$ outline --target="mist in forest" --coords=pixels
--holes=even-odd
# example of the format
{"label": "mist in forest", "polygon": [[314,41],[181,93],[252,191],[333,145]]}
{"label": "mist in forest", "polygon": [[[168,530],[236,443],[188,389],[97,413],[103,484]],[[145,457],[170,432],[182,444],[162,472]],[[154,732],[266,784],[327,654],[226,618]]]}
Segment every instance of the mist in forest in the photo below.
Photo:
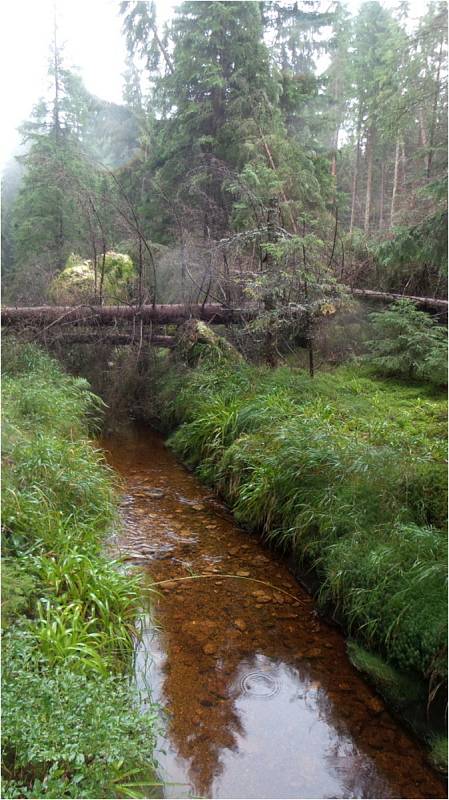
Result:
{"label": "mist in forest", "polygon": [[[91,21],[104,21],[106,51],[108,30],[118,37],[115,73],[110,67],[109,99],[89,90],[79,71],[71,66],[79,31],[72,24],[72,42],[66,25],[77,11],[68,3],[54,17],[47,8],[49,51],[46,95],[37,99],[30,116],[20,127],[21,144],[4,168],[2,236],[4,298],[12,302],[33,304],[51,300],[51,285],[72,255],[97,267],[104,253],[117,250],[133,260],[136,279],[127,299],[132,302],[214,301],[229,304],[256,303],[268,313],[288,305],[340,300],[347,285],[418,295],[444,296],[447,230],[447,4],[433,1],[419,11],[405,2],[392,9],[374,0],[358,5],[274,2],[188,2],[168,7],[146,2],[100,3]],[[124,63],[119,81],[116,72],[123,52]]]}

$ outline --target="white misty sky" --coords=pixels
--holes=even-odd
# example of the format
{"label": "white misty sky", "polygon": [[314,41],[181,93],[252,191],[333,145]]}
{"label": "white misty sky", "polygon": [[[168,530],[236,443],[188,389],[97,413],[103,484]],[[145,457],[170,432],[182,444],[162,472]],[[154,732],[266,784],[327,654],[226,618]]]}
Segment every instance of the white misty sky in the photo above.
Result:
{"label": "white misty sky", "polygon": [[[60,41],[65,42],[66,66],[79,66],[82,78],[89,91],[106,100],[121,102],[122,88],[122,74],[124,70],[125,42],[121,32],[121,21],[119,15],[119,0],[20,0],[16,2],[8,0],[2,4],[2,40],[0,44],[0,56],[3,97],[2,105],[3,115],[0,139],[0,164],[4,165],[20,141],[17,126],[29,117],[32,108],[38,99],[45,94],[48,82],[47,73],[49,51],[53,27],[53,9],[56,2],[58,16]],[[176,3],[158,0],[158,20],[162,22],[170,16]],[[422,14],[424,5],[421,0],[410,0],[411,17]],[[355,14],[362,0],[347,0],[346,6]],[[384,6],[395,7],[395,0],[384,0]]]}

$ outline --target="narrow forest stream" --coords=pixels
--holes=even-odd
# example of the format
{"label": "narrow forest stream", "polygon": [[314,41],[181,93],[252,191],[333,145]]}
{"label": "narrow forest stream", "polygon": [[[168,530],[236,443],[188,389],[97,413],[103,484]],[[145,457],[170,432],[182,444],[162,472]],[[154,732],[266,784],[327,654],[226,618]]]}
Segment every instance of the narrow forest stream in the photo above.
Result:
{"label": "narrow forest stream", "polygon": [[[239,529],[224,508],[165,448],[162,438],[147,428],[137,427],[101,440],[108,461],[125,482],[122,509],[125,528],[113,544],[128,561],[139,566],[155,581],[171,581],[160,587],[161,595],[153,604],[153,617],[146,620],[143,639],[136,655],[136,676],[141,687],[151,685],[153,699],[166,707],[165,729],[157,755],[163,780],[177,784],[165,787],[165,797],[245,798],[445,798],[445,787],[426,762],[424,752],[390,715],[380,698],[367,686],[348,661],[342,634],[319,618],[312,600],[299,586],[280,557],[272,554],[258,539]],[[208,576],[177,582],[173,580],[194,575]]]}

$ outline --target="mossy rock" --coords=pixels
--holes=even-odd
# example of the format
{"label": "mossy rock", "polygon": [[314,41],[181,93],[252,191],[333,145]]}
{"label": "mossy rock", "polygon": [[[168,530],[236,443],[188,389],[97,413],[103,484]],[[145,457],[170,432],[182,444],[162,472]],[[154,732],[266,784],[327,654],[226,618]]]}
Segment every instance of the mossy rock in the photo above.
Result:
{"label": "mossy rock", "polygon": [[[73,253],[69,258],[63,271],[59,273],[50,285],[48,293],[50,299],[54,302],[61,305],[72,305],[95,302],[95,275],[92,260],[85,260]],[[118,303],[128,299],[130,290],[135,274],[133,263],[130,257],[126,254],[109,251],[105,255],[103,290],[103,302]],[[99,290],[101,264],[101,257],[97,269],[97,294]]]}
{"label": "mossy rock", "polygon": [[424,684],[418,675],[407,674],[396,669],[390,664],[384,661],[381,657],[366,650],[353,641],[349,641],[347,647],[349,658],[356,669],[363,673],[385,698],[389,702],[398,709],[402,709],[406,707],[425,703],[427,698]]}
{"label": "mossy rock", "polygon": [[174,360],[180,360],[192,367],[196,367],[200,364],[240,363],[244,360],[237,350],[224,338],[216,334],[208,324],[192,318],[178,328],[176,339],[176,345],[173,352]]}

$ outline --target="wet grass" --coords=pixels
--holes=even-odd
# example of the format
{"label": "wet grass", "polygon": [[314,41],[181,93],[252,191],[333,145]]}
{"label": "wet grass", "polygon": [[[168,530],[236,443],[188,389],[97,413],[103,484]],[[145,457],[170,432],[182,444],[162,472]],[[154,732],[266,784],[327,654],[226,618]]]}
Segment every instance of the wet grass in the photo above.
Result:
{"label": "wet grass", "polygon": [[102,403],[90,391],[86,381],[69,377],[47,356],[34,347],[6,341],[3,352],[3,557],[2,587],[3,665],[3,797],[123,797],[123,785],[137,775],[142,783],[154,780],[155,709],[142,716],[129,682],[133,645],[137,631],[142,591],[137,579],[126,575],[100,553],[103,538],[117,522],[114,477],[86,436],[97,427]]}
{"label": "wet grass", "polygon": [[448,740],[447,736],[438,736],[433,739],[431,750],[431,759],[436,768],[442,772],[447,774],[448,770]]}
{"label": "wet grass", "polygon": [[243,526],[261,532],[272,545],[294,555],[298,563],[314,564],[321,581],[320,602],[333,604],[351,635],[367,650],[376,653],[394,669],[420,675],[427,683],[432,702],[443,690],[446,680],[447,605],[446,600],[446,398],[430,386],[376,378],[366,367],[345,366],[312,379],[302,371],[288,368],[270,369],[236,364],[201,364],[194,370],[173,362],[164,368],[156,400],[165,430],[174,430],[169,445],[205,481],[218,488]]}

